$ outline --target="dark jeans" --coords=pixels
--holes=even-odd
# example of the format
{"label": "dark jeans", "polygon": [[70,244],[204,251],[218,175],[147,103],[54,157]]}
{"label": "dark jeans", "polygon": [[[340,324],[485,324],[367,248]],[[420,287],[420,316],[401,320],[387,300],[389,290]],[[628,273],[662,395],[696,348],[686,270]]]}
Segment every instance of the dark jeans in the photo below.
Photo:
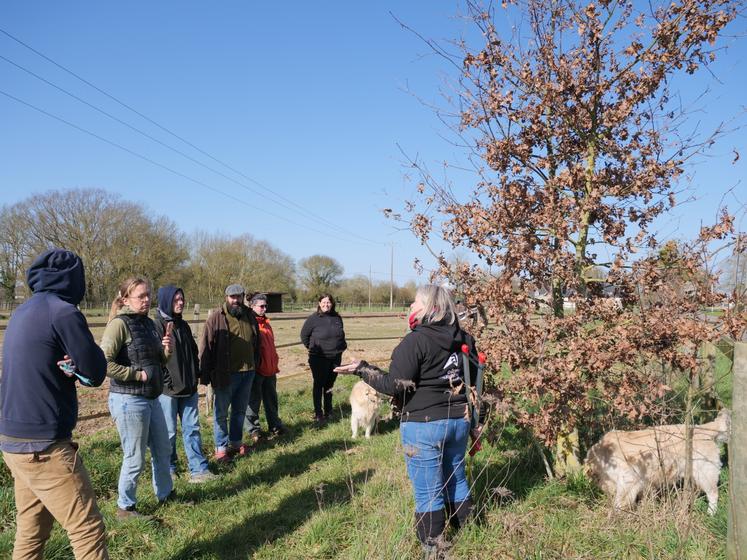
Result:
{"label": "dark jeans", "polygon": [[[214,388],[215,401],[214,406],[214,443],[216,451],[227,451],[229,446],[236,448],[242,444],[243,426],[255,372],[251,371],[231,373],[231,386],[222,388]],[[229,418],[229,406],[231,410]]]}
{"label": "dark jeans", "polygon": [[[308,363],[311,369],[313,380],[313,394],[314,412],[317,417],[324,415],[329,416],[332,412],[332,395],[331,391],[338,375],[332,370],[341,364],[342,355],[339,354],[333,357],[328,357],[316,355],[309,355]],[[322,406],[322,396],[324,401]]]}
{"label": "dark jeans", "polygon": [[246,412],[245,430],[252,435],[259,432],[260,428],[260,422],[259,413],[263,404],[269,432],[281,428],[282,424],[278,414],[277,375],[265,376],[260,374],[256,374],[253,382],[248,406]]}

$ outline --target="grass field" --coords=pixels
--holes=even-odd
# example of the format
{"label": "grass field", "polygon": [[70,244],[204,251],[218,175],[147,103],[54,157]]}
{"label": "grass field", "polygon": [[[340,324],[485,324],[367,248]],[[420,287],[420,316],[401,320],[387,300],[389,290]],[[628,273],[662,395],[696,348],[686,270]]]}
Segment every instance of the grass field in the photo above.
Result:
{"label": "grass field", "polygon": [[[82,416],[93,415],[78,434],[84,460],[91,475],[108,530],[111,557],[124,560],[151,559],[400,559],[419,558],[419,549],[412,526],[413,506],[396,423],[383,423],[372,440],[350,440],[347,396],[354,379],[342,376],[335,387],[336,420],[320,431],[312,426],[310,382],[302,346],[281,349],[280,412],[291,432],[285,437],[261,443],[254,454],[227,467],[212,467],[222,478],[202,486],[189,485],[182,474],[175,484],[181,500],[159,508],[151,489],[149,469],[140,477],[139,510],[155,516],[153,521],[118,522],[115,518],[116,482],[121,459],[118,436],[105,410],[84,404]],[[511,426],[494,426],[499,436],[469,463],[479,512],[477,520],[453,538],[452,558],[583,559],[712,559],[725,558],[726,512],[725,469],[718,514],[710,519],[705,513],[705,501],[700,498],[691,512],[678,493],[644,501],[636,512],[610,516],[608,503],[582,476],[564,482],[548,481],[532,445]],[[346,320],[348,338],[393,338],[386,340],[351,340],[349,353],[385,365],[392,348],[404,331],[404,320],[386,319]],[[12,481],[8,470],[0,465],[0,558],[9,558],[14,534]],[[47,547],[46,559],[73,558],[65,534],[57,527]],[[295,341],[301,322],[279,321],[274,324],[279,344]],[[81,400],[105,404],[105,390],[81,390]],[[212,428],[207,418],[202,417],[204,448],[212,448]]]}

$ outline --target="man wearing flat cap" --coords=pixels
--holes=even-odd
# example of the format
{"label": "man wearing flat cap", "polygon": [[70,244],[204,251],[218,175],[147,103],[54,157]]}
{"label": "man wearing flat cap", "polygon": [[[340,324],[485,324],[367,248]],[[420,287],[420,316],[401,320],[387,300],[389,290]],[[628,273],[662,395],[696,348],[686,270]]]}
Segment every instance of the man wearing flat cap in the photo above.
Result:
{"label": "man wearing flat cap", "polygon": [[251,448],[242,441],[243,424],[256,368],[260,359],[259,327],[249,308],[244,305],[245,291],[240,284],[230,284],[225,291],[225,303],[210,313],[202,333],[199,358],[201,383],[211,385],[215,396],[214,419],[215,461],[228,463],[235,455],[246,456]]}

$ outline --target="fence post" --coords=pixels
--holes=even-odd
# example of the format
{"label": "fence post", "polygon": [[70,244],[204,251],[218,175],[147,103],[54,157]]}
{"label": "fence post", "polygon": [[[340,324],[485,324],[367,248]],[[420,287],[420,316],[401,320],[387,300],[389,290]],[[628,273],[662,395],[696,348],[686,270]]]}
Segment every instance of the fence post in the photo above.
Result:
{"label": "fence post", "polygon": [[727,559],[732,560],[739,560],[747,558],[747,342],[735,342],[734,347],[733,376],[732,411],[732,429],[728,446],[729,456],[729,501],[727,543]]}

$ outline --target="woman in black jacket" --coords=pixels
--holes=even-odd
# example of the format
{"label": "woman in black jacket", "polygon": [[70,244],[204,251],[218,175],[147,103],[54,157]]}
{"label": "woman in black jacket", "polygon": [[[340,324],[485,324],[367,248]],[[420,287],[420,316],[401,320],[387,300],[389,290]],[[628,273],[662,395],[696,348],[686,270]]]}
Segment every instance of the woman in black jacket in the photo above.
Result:
{"label": "woman in black jacket", "polygon": [[309,353],[308,362],[312,373],[313,381],[313,399],[315,420],[320,427],[328,420],[332,412],[332,389],[337,376],[333,369],[341,364],[341,355],[347,347],[342,319],[335,309],[335,300],[331,295],[325,293],[319,297],[317,311],[307,318],[302,328],[300,338]]}
{"label": "woman in black jacket", "polygon": [[360,360],[335,369],[339,373],[355,373],[379,392],[399,398],[402,403],[401,436],[408,473],[414,490],[416,531],[428,559],[437,557],[448,514],[453,525],[460,527],[471,513],[472,505],[465,469],[465,456],[470,429],[467,391],[465,385],[463,344],[469,349],[470,379],[476,379],[476,355],[474,339],[460,328],[454,303],[448,292],[440,286],[428,285],[418,288],[409,319],[411,331],[393,351],[389,374]]}

